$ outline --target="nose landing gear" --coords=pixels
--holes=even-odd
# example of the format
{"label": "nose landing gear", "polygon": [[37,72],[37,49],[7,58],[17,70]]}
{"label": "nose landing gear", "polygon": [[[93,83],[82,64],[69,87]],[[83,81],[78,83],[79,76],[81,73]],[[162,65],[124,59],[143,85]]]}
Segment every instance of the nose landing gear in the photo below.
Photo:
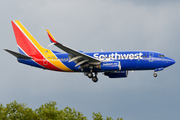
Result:
{"label": "nose landing gear", "polygon": [[157,77],[157,73],[154,73],[153,76],[156,77]]}
{"label": "nose landing gear", "polygon": [[157,77],[157,73],[156,72],[164,70],[164,68],[156,68],[154,71],[154,72],[153,76],[156,77]]}

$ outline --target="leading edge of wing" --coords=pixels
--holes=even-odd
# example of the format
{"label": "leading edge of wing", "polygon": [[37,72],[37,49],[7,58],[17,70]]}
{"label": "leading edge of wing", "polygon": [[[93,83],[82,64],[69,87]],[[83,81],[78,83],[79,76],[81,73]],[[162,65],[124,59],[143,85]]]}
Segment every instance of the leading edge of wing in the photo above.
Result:
{"label": "leading edge of wing", "polygon": [[52,35],[49,30],[46,29],[48,35],[50,39],[51,43],[50,45],[54,44],[56,46],[62,50],[70,54],[77,56],[82,56],[81,59],[89,60],[86,62],[93,62],[98,63],[96,62],[100,63],[101,61],[92,57],[88,55],[73,49],[64,45],[62,45],[62,44],[57,42]]}

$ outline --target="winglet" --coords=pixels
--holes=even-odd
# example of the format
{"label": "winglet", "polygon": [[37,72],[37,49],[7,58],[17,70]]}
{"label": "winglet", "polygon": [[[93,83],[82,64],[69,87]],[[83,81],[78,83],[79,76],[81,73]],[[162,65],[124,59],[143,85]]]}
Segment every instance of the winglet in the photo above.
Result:
{"label": "winglet", "polygon": [[55,44],[59,44],[55,39],[48,29],[46,29],[48,35],[50,39],[50,42]]}

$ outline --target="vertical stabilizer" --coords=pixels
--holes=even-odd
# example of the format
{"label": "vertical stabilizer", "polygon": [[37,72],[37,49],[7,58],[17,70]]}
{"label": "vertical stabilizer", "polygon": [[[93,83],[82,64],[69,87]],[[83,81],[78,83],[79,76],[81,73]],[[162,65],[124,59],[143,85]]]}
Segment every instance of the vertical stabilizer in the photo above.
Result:
{"label": "vertical stabilizer", "polygon": [[[12,23],[13,28],[15,36],[19,50],[20,53],[30,57],[31,59],[32,57],[33,64],[37,64],[32,66],[39,66],[39,64],[42,68],[46,68],[51,70],[62,71],[72,71],[63,64],[51,50],[43,48],[35,39],[21,23],[21,22],[17,20],[13,20]],[[11,54],[13,53],[13,55],[19,56],[21,55],[13,52],[10,52]],[[26,63],[24,64],[30,64],[25,61]],[[21,57],[25,58],[24,57],[22,54]],[[56,60],[51,60],[54,59]]]}
{"label": "vertical stabilizer", "polygon": [[38,57],[37,54],[38,56],[43,49],[44,49],[35,39],[28,31],[21,23],[21,22],[17,20],[13,20],[12,22],[11,20],[15,36],[19,50],[20,53],[26,54],[30,56],[37,57]]}

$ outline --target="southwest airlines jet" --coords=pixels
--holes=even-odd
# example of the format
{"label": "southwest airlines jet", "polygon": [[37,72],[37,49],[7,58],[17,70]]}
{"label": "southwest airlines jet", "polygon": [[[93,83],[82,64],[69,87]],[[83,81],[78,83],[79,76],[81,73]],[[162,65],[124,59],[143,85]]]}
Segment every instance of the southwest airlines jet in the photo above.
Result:
{"label": "southwest airlines jet", "polygon": [[168,57],[161,53],[149,51],[127,51],[99,52],[84,52],[75,50],[60,43],[56,41],[50,32],[46,30],[51,42],[50,45],[54,45],[67,53],[62,53],[44,48],[39,44],[36,40],[21,23],[21,22],[17,20],[13,20],[12,23],[13,28],[18,47],[19,53],[6,49],[4,50],[13,55],[17,58],[18,62],[28,65],[44,69],[63,72],[80,72],[84,73],[87,77],[91,78],[93,82],[98,82],[97,74],[100,72],[104,73],[104,75],[110,78],[122,78],[128,76],[128,71],[133,70],[154,70],[153,76],[157,78],[157,72],[162,70],[167,67],[175,63],[175,60]]}

